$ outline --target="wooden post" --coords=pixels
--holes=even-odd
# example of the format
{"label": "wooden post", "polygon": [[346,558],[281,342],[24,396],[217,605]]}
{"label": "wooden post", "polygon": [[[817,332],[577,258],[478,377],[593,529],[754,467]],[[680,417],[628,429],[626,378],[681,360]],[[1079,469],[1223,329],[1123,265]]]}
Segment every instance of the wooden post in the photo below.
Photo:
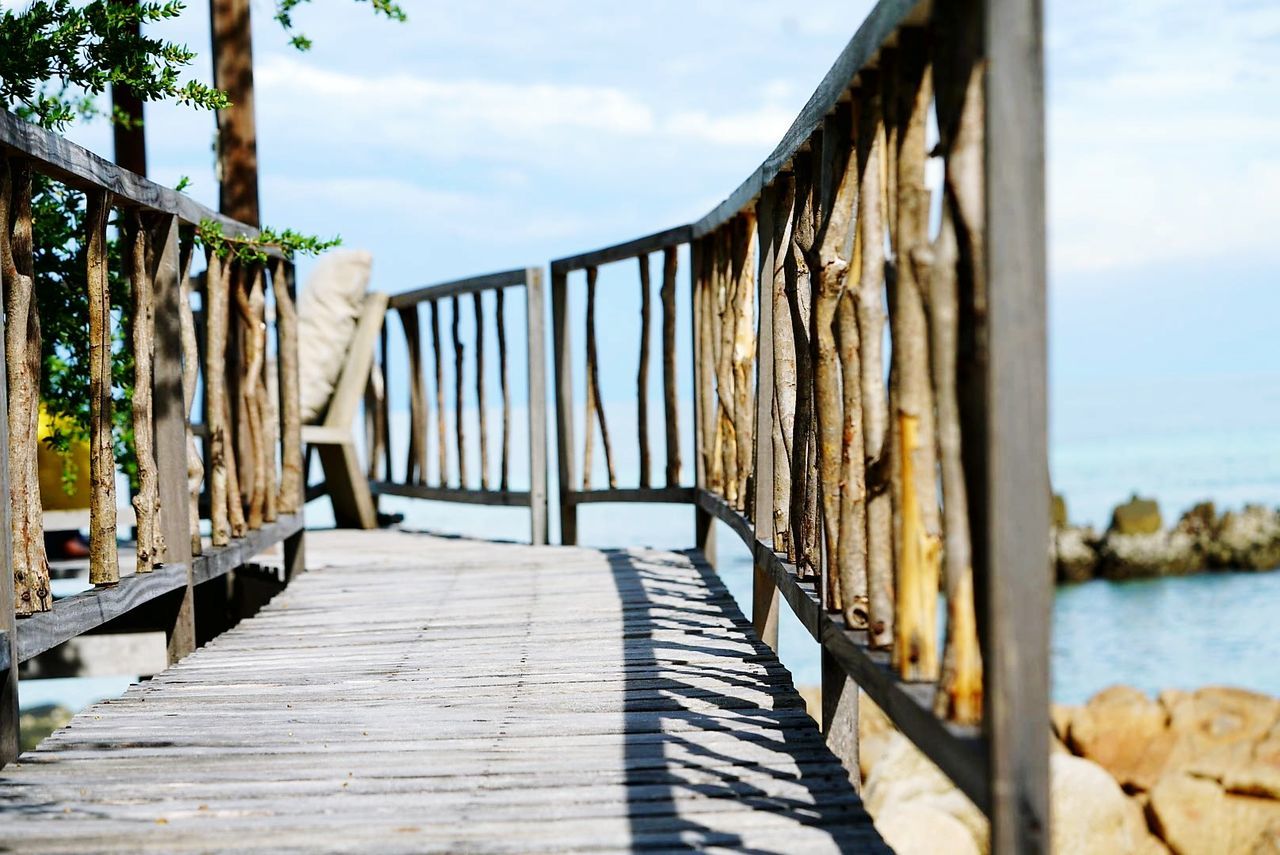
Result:
{"label": "wooden post", "polygon": [[111,350],[109,284],[107,269],[106,228],[111,196],[105,191],[88,193],[87,214],[87,285],[89,293],[90,417],[90,471],[91,493],[90,524],[90,582],[96,586],[111,586],[119,583],[119,572],[116,527],[115,463],[112,439]]}
{"label": "wooden post", "polygon": [[[279,260],[272,281],[276,302],[279,389],[280,393],[282,474],[280,509],[282,513],[302,514],[305,502],[306,474],[301,435],[299,361],[294,269],[291,262]],[[284,571],[286,582],[305,570],[305,535],[302,529],[284,540]]]}
{"label": "wooden post", "polygon": [[757,226],[759,234],[758,317],[754,448],[754,524],[756,544],[756,557],[753,578],[752,621],[757,634],[774,652],[778,651],[778,593],[767,564],[769,556],[765,552],[774,550],[774,409],[772,405],[775,391],[773,331],[773,276],[778,250],[774,237],[776,188],[771,184],[764,189],[757,205]]}
{"label": "wooden post", "polygon": [[576,451],[573,433],[573,380],[570,321],[568,307],[567,273],[552,270],[552,325],[555,380],[559,508],[562,545],[577,545],[577,506],[569,501],[569,493],[575,489],[575,459]]}
{"label": "wooden post", "polygon": [[479,464],[479,482],[481,490],[489,490],[489,459],[488,448],[484,353],[484,328],[483,295],[481,291],[472,293],[475,329],[475,380],[478,426]]}
{"label": "wooden post", "polygon": [[678,246],[672,245],[663,248],[663,279],[660,294],[663,313],[662,339],[663,343],[663,375],[666,460],[665,481],[667,487],[679,486],[681,465],[678,403],[676,373],[676,291]]}
{"label": "wooden post", "polygon": [[650,454],[648,430],[648,376],[649,372],[651,283],[650,278],[650,258],[648,252],[638,256],[641,296],[641,317],[640,350],[637,374],[638,409],[637,407],[639,454],[639,487],[646,488],[650,487]]}
{"label": "wooden post", "polygon": [[[0,670],[0,768],[17,759],[20,751],[17,640],[12,556],[13,552],[11,506],[8,498],[10,489],[8,453],[0,453],[0,566],[3,570],[0,574],[0,636],[0,656],[4,656],[8,664]],[[8,395],[6,371],[0,371],[0,448],[9,449]],[[8,207],[8,186],[0,186],[0,213],[0,249],[7,248],[9,224]],[[0,276],[0,305],[5,305],[7,276]],[[5,341],[5,319],[0,315],[0,343]],[[0,167],[7,176],[8,164],[0,160]]]}
{"label": "wooden post", "polygon": [[183,387],[183,351],[180,307],[183,291],[180,279],[184,272],[180,263],[177,217],[162,215],[143,219],[143,228],[149,236],[150,252],[147,266],[152,284],[155,310],[154,377],[154,447],[161,512],[159,520],[161,539],[165,547],[163,563],[186,565],[187,584],[177,597],[171,622],[166,615],[165,627],[169,662],[175,663],[195,649],[194,596],[192,584],[192,545],[188,514],[184,512],[189,502],[187,417]]}
{"label": "wooden post", "polygon": [[[703,331],[708,305],[705,300],[709,284],[706,280],[706,268],[710,237],[691,241],[691,310],[693,390],[695,402],[693,424],[695,471],[695,487],[698,492],[707,489],[708,440],[706,434],[712,415],[714,389],[710,366],[709,342],[704,341]],[[716,562],[715,533],[715,518],[695,502],[695,546],[713,568]]]}
{"label": "wooden post", "polygon": [[[111,100],[113,112],[127,119],[127,124],[119,121],[113,122],[113,159],[116,164],[141,176],[147,176],[147,166],[144,118],[144,103],[131,86],[114,82],[111,86]],[[140,23],[135,22],[130,25],[131,35],[136,38],[141,35]]]}
{"label": "wooden post", "polygon": [[975,549],[975,576],[985,601],[985,725],[990,747],[992,852],[999,854],[1048,852],[1050,844],[1048,675],[1051,592],[1045,545],[1049,541],[1050,493],[1047,466],[1047,387],[1045,252],[1044,102],[1041,3],[1037,0],[982,0],[986,64],[986,153],[987,317],[985,457],[982,490],[971,490],[981,550]]}
{"label": "wooden post", "polygon": [[528,368],[528,389],[531,543],[544,546],[548,541],[548,528],[546,402],[546,372],[544,348],[544,288],[541,268],[528,268],[525,279]]}
{"label": "wooden post", "polygon": [[252,47],[249,0],[210,0],[214,85],[229,96],[230,106],[217,112],[217,149],[220,178],[220,212],[252,226],[260,226]]}

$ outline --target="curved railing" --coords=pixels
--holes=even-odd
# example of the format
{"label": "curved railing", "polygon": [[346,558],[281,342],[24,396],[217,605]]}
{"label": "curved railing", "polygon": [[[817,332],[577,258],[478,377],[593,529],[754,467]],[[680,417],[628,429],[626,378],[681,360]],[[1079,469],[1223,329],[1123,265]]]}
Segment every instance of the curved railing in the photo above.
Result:
{"label": "curved railing", "polygon": [[[857,769],[857,686],[992,819],[992,842],[999,852],[1046,850],[1049,734],[1047,683],[1049,606],[1042,107],[1038,4],[1034,0],[934,3],[881,0],[861,27],[773,153],[723,202],[696,223],[551,262],[561,540],[577,539],[577,507],[586,502],[693,502],[698,544],[711,558],[717,518],[751,548],[755,561],[754,624],[775,648],[779,592],[822,648],[824,731],[850,769]],[[638,258],[643,299],[639,367],[639,483],[618,485],[600,384],[595,323],[599,267]],[[664,256],[662,301],[667,472],[664,486],[650,485],[646,425],[651,253]],[[677,262],[688,246],[692,338],[694,486],[680,485],[677,431],[685,427],[674,395]],[[585,407],[576,409],[571,293],[577,272],[585,273]],[[593,442],[598,426],[607,462],[607,487],[593,485]],[[925,182],[930,159],[943,167],[940,187]],[[580,457],[573,424],[579,412],[585,417]],[[939,632],[941,591],[947,628]],[[931,116],[940,138],[928,139]]]}
{"label": "curved railing", "polygon": [[[0,391],[0,495],[0,545],[0,677],[0,765],[16,757],[18,745],[18,665],[94,629],[164,631],[170,663],[188,654],[215,626],[196,626],[195,588],[238,568],[275,543],[284,543],[284,578],[302,569],[302,466],[292,262],[268,248],[265,263],[208,255],[206,275],[194,281],[189,276],[200,224],[220,224],[226,236],[254,238],[258,231],[203,207],[187,197],[119,168],[65,139],[0,110],[0,254],[3,258],[5,385]],[[90,528],[89,590],[54,599],[44,542],[44,519],[36,461],[41,325],[33,290],[70,284],[38,282],[33,254],[68,249],[33,246],[33,177],[42,176],[84,197],[83,269],[75,284],[88,290],[89,387],[91,504],[87,518],[66,525]],[[133,509],[119,516],[112,432],[112,332],[127,334],[132,373],[131,425],[139,475]],[[126,330],[113,307],[113,283],[128,287],[129,319]],[[117,525],[127,525],[130,512],[138,535],[132,553],[117,543]],[[111,230],[120,236],[120,259],[107,251]],[[207,428],[193,433],[189,419],[194,406]],[[204,453],[197,452],[196,433],[205,440]],[[268,371],[274,357],[279,375]]]}

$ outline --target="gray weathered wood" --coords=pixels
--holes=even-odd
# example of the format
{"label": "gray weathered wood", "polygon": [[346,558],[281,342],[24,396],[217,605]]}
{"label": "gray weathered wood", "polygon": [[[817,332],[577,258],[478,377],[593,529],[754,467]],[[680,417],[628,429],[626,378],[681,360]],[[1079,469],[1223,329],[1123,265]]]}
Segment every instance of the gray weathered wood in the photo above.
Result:
{"label": "gray weathered wood", "polygon": [[[775,394],[773,271],[776,265],[779,247],[774,241],[774,219],[776,212],[776,191],[770,186],[763,193],[757,206],[758,243],[759,247],[757,354],[755,402],[754,461],[752,467],[754,475],[753,517],[754,521],[754,540],[772,547],[774,543],[774,408],[772,404]],[[752,621],[758,636],[774,650],[778,650],[778,594],[767,569],[757,563],[753,570]]]}
{"label": "gray weathered wood", "polygon": [[450,297],[525,284],[528,270],[524,267],[510,270],[436,284],[397,294],[391,296],[389,305],[393,310],[423,302],[430,302]]}
{"label": "gray weathered wood", "polygon": [[682,225],[612,246],[551,261],[551,272],[553,277],[588,268],[628,259],[688,242],[691,236],[690,226]]}
{"label": "gray weathered wood", "polygon": [[530,502],[530,493],[526,491],[457,488],[453,487],[440,488],[427,485],[405,484],[398,482],[374,481],[369,483],[371,491],[376,495],[391,495],[440,501],[448,501],[499,506],[527,506]]}
{"label": "gray weathered wood", "polygon": [[602,551],[484,543],[394,531],[314,532],[315,566],[254,616],[125,696],[90,708],[0,778],[0,810],[7,846],[24,851],[201,851],[243,849],[327,849],[346,839],[377,850],[449,851],[682,850],[711,847],[740,850],[888,853],[836,758],[825,747],[786,671],[757,639],[715,573],[688,554],[644,550]]}
{"label": "gray weathered wood", "polygon": [[984,604],[985,724],[990,741],[992,850],[998,854],[1047,852],[1050,847],[1048,673],[1051,586],[1044,545],[1049,542],[1050,496],[1047,461],[1047,400],[1044,128],[1042,18],[1040,0],[982,0],[986,60],[986,193],[987,279],[985,471],[981,490],[972,490],[972,506],[983,505],[974,529],[985,535],[985,547],[975,551],[975,574]]}
{"label": "gray weathered wood", "polygon": [[667,503],[692,503],[694,495],[694,488],[676,487],[664,488],[633,488],[595,489],[587,491],[565,490],[561,491],[562,501],[572,506],[590,503],[626,502]]}
{"label": "gray weathered wood", "polygon": [[[8,452],[0,452],[0,569],[0,637],[0,656],[6,660],[0,668],[0,768],[17,759],[20,747],[19,720],[19,696],[17,658],[17,639],[14,603],[14,581],[12,571],[11,505],[9,495]],[[0,449],[9,449],[9,432],[7,371],[0,371]],[[5,320],[0,312],[0,343],[5,341]],[[5,304],[5,286],[0,279],[0,306]],[[0,229],[7,232],[10,224],[2,223]],[[7,240],[7,235],[0,235],[0,240]]]}
{"label": "gray weathered wood", "polygon": [[525,274],[528,388],[531,542],[535,545],[548,543],[548,497],[547,488],[548,466],[547,460],[546,365],[544,348],[545,334],[545,303],[542,268],[528,268]]}
{"label": "gray weathered wood", "polygon": [[558,271],[553,266],[551,275],[553,355],[555,380],[558,482],[560,497],[559,513],[561,530],[560,542],[564,545],[572,545],[577,543],[577,510],[564,498],[567,490],[571,490],[576,482],[576,451],[573,428],[573,371],[567,273]]}

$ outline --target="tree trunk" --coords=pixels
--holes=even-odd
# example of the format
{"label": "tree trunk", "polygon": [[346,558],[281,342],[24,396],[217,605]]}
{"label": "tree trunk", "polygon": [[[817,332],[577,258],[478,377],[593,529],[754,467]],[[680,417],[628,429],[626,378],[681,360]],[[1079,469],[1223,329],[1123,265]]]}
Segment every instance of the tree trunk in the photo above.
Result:
{"label": "tree trunk", "polygon": [[131,282],[133,294],[132,340],[134,360],[134,387],[132,403],[132,422],[138,473],[138,491],[133,500],[137,527],[136,573],[151,572],[164,554],[161,523],[158,476],[154,447],[153,375],[154,351],[154,289],[148,266],[148,236],[135,212],[130,219],[133,235]]}

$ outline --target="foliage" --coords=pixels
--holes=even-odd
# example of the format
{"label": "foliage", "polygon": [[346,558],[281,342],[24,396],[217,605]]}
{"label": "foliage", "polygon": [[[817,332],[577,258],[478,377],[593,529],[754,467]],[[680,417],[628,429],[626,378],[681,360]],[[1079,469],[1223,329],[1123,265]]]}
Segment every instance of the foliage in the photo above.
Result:
{"label": "foliage", "polygon": [[[290,44],[300,51],[308,51],[312,46],[312,42],[306,35],[294,30],[292,14],[297,7],[311,0],[276,0],[276,8],[275,19],[286,32],[291,35]],[[384,16],[390,20],[404,23],[408,18],[400,5],[392,0],[357,0],[357,2],[369,2],[375,14]]]}
{"label": "foliage", "polygon": [[230,236],[224,234],[222,225],[217,220],[205,219],[199,225],[196,235],[201,245],[223,259],[233,257],[244,264],[263,264],[267,262],[269,251],[276,250],[291,260],[297,255],[315,255],[341,244],[341,236],[326,239],[302,234],[291,229],[278,230],[268,227],[259,228],[257,238],[251,238],[246,235]]}
{"label": "foliage", "polygon": [[[35,0],[27,8],[0,10],[0,99],[5,105],[26,107],[36,119],[48,127],[63,128],[79,116],[94,112],[91,100],[112,85],[127,85],[145,101],[171,100],[205,109],[219,109],[228,103],[224,93],[194,81],[180,82],[179,74],[196,56],[188,47],[142,35],[140,27],[178,17],[185,8],[181,1],[132,3],[121,0],[91,0],[78,6],[70,0]],[[57,81],[58,90],[51,92],[45,88],[48,81]],[[67,94],[70,89],[80,94],[71,98]]]}

